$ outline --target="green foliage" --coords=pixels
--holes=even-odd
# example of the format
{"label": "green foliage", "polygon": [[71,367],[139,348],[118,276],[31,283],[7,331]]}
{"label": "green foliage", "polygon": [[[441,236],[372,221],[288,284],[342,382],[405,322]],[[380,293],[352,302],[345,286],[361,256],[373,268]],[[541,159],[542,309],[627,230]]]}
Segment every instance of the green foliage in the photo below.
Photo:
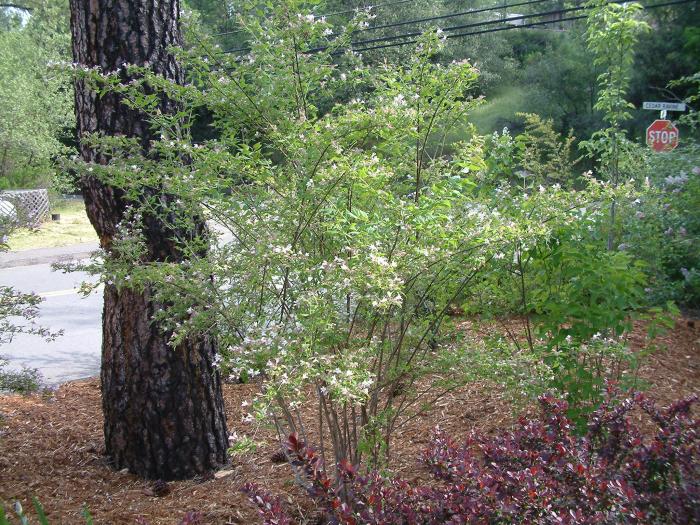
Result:
{"label": "green foliage", "polygon": [[700,111],[699,111],[693,107],[700,101],[700,72],[697,72],[691,75],[672,81],[670,84],[671,87],[677,87],[684,86],[688,88],[689,92],[688,96],[684,100],[689,107],[689,112],[680,116],[679,123],[687,125],[693,129],[697,129],[700,122]]}
{"label": "green foliage", "polygon": [[[32,504],[37,515],[38,523],[40,525],[49,525],[49,522],[42,505],[34,496],[32,499]],[[13,506],[13,510],[19,521],[19,525],[30,525],[30,521],[23,508],[20,502],[16,501]],[[3,508],[0,505],[0,525],[12,525]]]}
{"label": "green foliage", "polygon": [[8,365],[8,361],[0,356],[0,392],[7,392],[23,394],[28,394],[38,391],[41,385],[42,378],[37,369],[24,368],[18,371],[8,370],[4,369]]}
{"label": "green foliage", "polygon": [[621,124],[632,116],[629,111],[633,106],[624,99],[629,88],[631,69],[634,58],[633,51],[640,33],[649,29],[648,25],[639,19],[643,7],[637,3],[618,4],[605,2],[601,0],[592,0],[586,5],[589,9],[587,20],[587,33],[588,49],[593,53],[593,63],[602,70],[597,79],[600,87],[595,108],[603,113],[604,117],[610,128],[619,129]]}
{"label": "green foliage", "polygon": [[[116,256],[105,259],[103,279],[126,287],[158,282],[158,301],[171,306],[160,314],[174,344],[196,331],[214,331],[224,349],[224,365],[234,376],[253,375],[262,362],[267,382],[257,408],[287,430],[296,430],[301,421],[294,415],[311,387],[324,408],[324,425],[331,433],[333,455],[361,460],[360,440],[371,422],[378,422],[385,443],[400,419],[415,410],[419,395],[417,384],[428,375],[442,376],[445,389],[456,388],[461,371],[431,366],[448,349],[436,347],[433,341],[450,302],[468,284],[490,255],[486,240],[506,242],[512,231],[496,217],[467,213],[473,182],[456,174],[446,157],[428,154],[428,144],[440,144],[447,129],[477,103],[469,94],[478,74],[467,61],[444,67],[431,59],[443,46],[436,33],[425,34],[411,59],[401,67],[365,68],[350,54],[336,67],[330,57],[350,32],[307,14],[291,1],[261,20],[255,11],[242,21],[253,38],[250,59],[241,62],[201,60],[201,48],[192,53],[191,72],[203,89],[167,85],[144,70],[132,68],[127,72],[144,79],[127,86],[83,71],[104,89],[120,90],[132,106],[151,113],[153,95],[142,92],[141,85],[155,86],[183,102],[183,112],[174,118],[150,113],[163,138],[154,145],[159,161],[144,157],[130,140],[94,137],[94,144],[113,153],[110,164],[81,167],[121,188],[134,204],[115,246]],[[156,213],[178,225],[204,210],[234,237],[231,243],[214,246],[208,260],[196,256],[184,264],[140,265],[142,220]],[[209,109],[221,134],[219,139],[192,145],[178,122],[198,106]],[[355,86],[366,95],[324,112],[333,85]],[[164,210],[161,199],[149,198],[143,188],[156,186],[173,196],[173,207]],[[185,253],[199,254],[204,239],[177,239]],[[329,30],[342,39],[321,53],[305,53],[306,49],[328,43]],[[217,275],[202,287],[185,275]]]}
{"label": "green foliage", "polygon": [[258,446],[257,442],[248,436],[239,436],[236,432],[229,437],[230,446],[227,451],[228,454],[232,456],[248,454],[254,452]]}
{"label": "green foliage", "polygon": [[593,64],[602,70],[597,79],[599,88],[594,108],[601,112],[608,127],[593,133],[590,140],[581,144],[588,154],[599,162],[604,175],[615,183],[620,180],[621,170],[620,159],[631,149],[621,125],[632,117],[630,110],[635,107],[626,98],[629,87],[635,48],[639,34],[649,29],[648,25],[639,18],[643,6],[636,3],[617,4],[604,2],[600,0],[592,0],[588,3],[587,34],[588,49],[593,53]]}
{"label": "green foliage", "polygon": [[546,337],[550,348],[559,345],[568,339],[579,345],[591,339],[595,334],[611,333],[619,336],[630,328],[630,315],[643,305],[644,275],[639,265],[627,253],[603,251],[590,244],[565,241],[542,257],[533,259],[531,279],[538,284],[530,294],[529,304],[540,335]]}
{"label": "green foliage", "polygon": [[[630,111],[635,106],[626,100],[633,61],[633,51],[640,33],[649,29],[649,25],[638,18],[644,7],[636,3],[608,3],[602,0],[591,0],[586,4],[589,9],[587,19],[587,34],[588,49],[593,53],[593,64],[603,70],[597,77],[599,88],[594,108],[601,112],[608,127],[594,132],[589,141],[584,141],[581,145],[590,157],[598,162],[602,177],[606,178],[614,184],[621,182],[629,173],[629,165],[634,156],[636,147],[627,139],[626,132],[622,128],[622,124],[632,117]],[[614,250],[617,222],[617,201],[612,201],[610,208],[610,215],[607,245],[607,250]]]}
{"label": "green foliage", "polygon": [[[10,342],[16,334],[22,333],[33,334],[50,340],[60,335],[60,332],[52,332],[45,328],[39,326],[34,322],[38,315],[38,306],[42,300],[38,295],[31,293],[24,293],[18,292],[10,287],[4,286],[0,286],[0,345],[5,344]],[[17,325],[17,318],[27,322],[25,324]]]}
{"label": "green foliage", "polygon": [[[632,327],[632,320],[645,311],[662,326],[667,314],[663,309],[651,308],[647,289],[649,270],[623,242],[619,251],[608,251],[603,240],[609,228],[606,211],[612,202],[625,203],[642,202],[649,189],[630,182],[622,184],[599,183],[598,190],[589,176],[582,179],[588,186],[586,190],[562,189],[560,184],[549,182],[546,173],[557,173],[556,165],[567,169],[566,157],[557,163],[551,162],[570,141],[563,140],[535,117],[530,117],[535,134],[529,130],[514,139],[506,132],[488,137],[474,137],[459,150],[457,159],[463,169],[478,180],[481,194],[488,204],[519,224],[550,224],[547,233],[510,246],[495,257],[479,281],[462,300],[466,313],[498,321],[506,334],[512,355],[526,356],[539,367],[532,372],[531,392],[556,389],[570,401],[569,415],[583,428],[589,414],[600,401],[605,380],[615,379],[626,387],[634,385],[638,366],[644,352],[631,352],[623,337]],[[531,162],[530,172],[520,169],[523,161]],[[651,339],[659,333],[652,326]],[[515,316],[522,324],[510,322]],[[623,219],[629,216],[623,206]]]}
{"label": "green foliage", "polygon": [[[14,336],[21,333],[37,335],[51,341],[60,335],[63,331],[53,332],[37,324],[35,320],[39,313],[38,306],[42,299],[34,293],[29,294],[18,292],[10,287],[0,285],[0,345],[8,343],[12,340]],[[0,391],[7,392],[13,392],[25,394],[37,391],[41,384],[41,376],[37,370],[25,367],[17,371],[6,369],[8,361],[0,356]]]}
{"label": "green foliage", "polygon": [[[189,56],[194,87],[169,86],[142,69],[130,68],[137,81],[125,86],[115,77],[102,78],[86,72],[101,90],[119,90],[132,106],[151,113],[159,89],[182,102],[183,111],[174,117],[152,115],[163,139],[154,143],[158,161],[144,157],[133,142],[120,138],[92,138],[94,145],[112,153],[110,164],[78,167],[121,187],[134,203],[114,250],[100,268],[105,281],[132,288],[158,282],[158,301],[170,306],[159,314],[175,344],[197,331],[215,332],[222,344],[221,368],[237,380],[263,373],[264,390],[253,411],[273,420],[282,432],[304,432],[296,412],[311,392],[317,396],[335,457],[381,461],[396,427],[449,391],[477,377],[488,377],[521,392],[541,389],[551,368],[537,353],[478,347],[472,342],[455,342],[455,331],[444,318],[452,303],[477,288],[492,299],[500,294],[510,306],[503,311],[542,315],[541,335],[555,340],[565,325],[574,321],[583,341],[586,322],[596,331],[620,325],[635,305],[622,301],[598,304],[600,291],[593,297],[566,282],[576,271],[598,270],[596,285],[606,278],[620,279],[620,294],[633,295],[636,273],[620,270],[629,262],[625,254],[590,257],[588,246],[560,246],[582,242],[566,229],[600,227],[600,205],[632,189],[610,187],[589,178],[574,192],[553,181],[571,182],[570,139],[555,134],[552,122],[528,114],[525,132],[514,139],[507,133],[473,138],[450,157],[442,153],[448,131],[478,102],[469,96],[477,74],[466,61],[443,66],[433,59],[443,46],[435,32],[424,35],[414,55],[402,66],[364,67],[353,55],[346,55],[337,66],[329,59],[335,48],[312,54],[303,51],[327,40],[330,24],[306,14],[286,15],[291,5],[266,15],[264,29],[257,15],[242,20],[253,39],[249,58],[238,63],[225,57],[203,60],[199,49]],[[208,259],[196,257],[184,264],[138,264],[144,249],[140,232],[144,218],[157,213],[179,224],[202,210],[234,238],[229,244],[211,245]],[[188,118],[198,106],[211,112],[221,138],[193,145],[178,119]],[[512,258],[531,257],[544,249],[558,263],[537,271],[507,268]],[[359,97],[324,111],[335,84],[356,89]],[[162,201],[145,197],[144,187],[160,187],[173,197],[174,206],[164,210]],[[540,273],[545,274],[559,295],[537,296]],[[525,283],[533,297],[512,296],[511,276]],[[203,239],[178,239],[185,253],[198,254]],[[192,275],[215,275],[211,280],[187,279]],[[333,34],[348,35],[347,29],[332,28]],[[434,386],[426,392],[420,389],[426,380]]]}
{"label": "green foliage", "polygon": [[[104,152],[107,163],[74,166],[122,190],[130,203],[111,253],[87,266],[116,287],[154,290],[158,318],[174,346],[197,332],[218,337],[222,350],[217,363],[235,381],[261,376],[263,388],[249,415],[276,424],[280,435],[305,434],[299,410],[312,395],[318,403],[324,455],[380,464],[391,449],[391,437],[402,423],[429,408],[445,393],[479,376],[531,395],[549,386],[567,391],[575,409],[594,405],[612,364],[634,369],[634,359],[619,338],[629,327],[633,313],[645,304],[643,269],[630,252],[606,250],[603,239],[609,231],[622,235],[607,219],[607,208],[635,201],[643,191],[635,183],[582,177],[576,181],[571,162],[572,137],[557,134],[553,120],[526,114],[524,131],[514,137],[506,130],[483,138],[470,127],[471,138],[449,145],[449,136],[478,104],[476,70],[468,61],[440,62],[445,45],[437,31],[428,31],[401,64],[368,65],[345,48],[365,17],[342,27],[312,15],[295,0],[274,7],[246,4],[237,22],[247,33],[251,51],[240,59],[217,53],[212,41],[193,30],[194,49],[179,52],[189,75],[188,85],[176,86],[142,68],[130,66],[118,75],[78,70],[100,93],[118,91],[129,106],[147,114],[158,137],[146,154],[135,139],[89,136],[86,143]],[[498,339],[482,346],[460,335],[446,313],[458,302],[466,311],[501,321],[507,317],[522,319],[524,335],[509,331],[510,344]],[[155,216],[169,228],[185,262],[145,262],[144,230]],[[618,139],[626,105],[614,103],[612,87],[600,102]],[[193,230],[192,219],[208,218],[225,235],[177,236]],[[209,115],[215,131],[207,140],[195,140],[193,128],[202,114]],[[628,65],[600,76],[604,88],[626,84]],[[156,111],[163,95],[175,100],[179,109],[172,116]],[[601,58],[609,51],[601,29],[590,38]],[[252,444],[243,438],[232,451],[245,453]],[[625,24],[624,47],[637,26]],[[636,10],[616,8],[611,14],[624,17]],[[617,168],[623,141],[616,141]]]}
{"label": "green foliage", "polygon": [[568,403],[567,415],[576,424],[578,434],[586,431],[589,416],[598,408],[605,396],[606,385],[612,380],[624,390],[639,388],[637,375],[641,361],[648,353],[632,351],[623,340],[613,337],[605,337],[595,333],[585,344],[573,344],[566,340],[555,348],[541,349],[542,360],[549,366],[551,381],[546,385],[546,389],[555,390],[565,397]]}
{"label": "green foliage", "polygon": [[65,144],[74,121],[73,113],[72,88],[69,74],[56,65],[70,58],[70,38],[68,29],[67,2],[58,0],[40,3],[32,12],[25,24],[17,20],[9,21],[6,27],[0,30],[0,188],[49,186],[53,172],[52,163],[57,156],[68,151]]}
{"label": "green foliage", "polygon": [[522,169],[532,175],[531,184],[548,184],[559,183],[566,186],[573,182],[573,166],[571,149],[575,138],[570,134],[563,138],[554,129],[552,119],[544,120],[538,115],[522,113],[516,114],[525,120],[525,131],[515,138],[520,150],[519,162]]}
{"label": "green foliage", "polygon": [[[660,9],[645,10],[645,18],[655,30],[642,33],[635,49],[635,59],[630,89],[630,100],[634,101],[638,106],[644,101],[666,100],[676,102],[686,99],[697,92],[697,86],[683,83],[668,85],[672,81],[686,77],[691,77],[698,71],[699,43],[700,11],[681,4]],[[655,115],[648,110],[638,109],[634,114],[634,118],[627,123],[632,135],[643,143],[645,130]],[[687,128],[681,128],[682,143],[691,137],[697,141],[699,137],[697,132]],[[672,119],[683,120],[683,113],[669,113]]]}
{"label": "green foliage", "polygon": [[626,202],[620,208],[622,228],[621,246],[645,264],[644,269],[649,278],[648,295],[650,303],[663,304],[670,300],[695,309],[700,303],[700,251],[698,247],[700,236],[700,220],[695,210],[700,209],[700,151],[697,145],[689,144],[674,151],[661,155],[650,152],[644,152],[641,174],[645,174],[645,182],[640,185],[641,192],[638,198]]}

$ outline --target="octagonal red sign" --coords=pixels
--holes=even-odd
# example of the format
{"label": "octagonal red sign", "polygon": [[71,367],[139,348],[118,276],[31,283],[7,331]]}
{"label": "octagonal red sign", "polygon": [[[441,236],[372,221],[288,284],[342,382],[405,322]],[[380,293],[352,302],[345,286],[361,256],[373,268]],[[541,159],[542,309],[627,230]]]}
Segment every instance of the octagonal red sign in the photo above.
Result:
{"label": "octagonal red sign", "polygon": [[655,152],[664,152],[673,150],[678,146],[679,140],[679,130],[670,120],[657,119],[646,129],[646,142]]}

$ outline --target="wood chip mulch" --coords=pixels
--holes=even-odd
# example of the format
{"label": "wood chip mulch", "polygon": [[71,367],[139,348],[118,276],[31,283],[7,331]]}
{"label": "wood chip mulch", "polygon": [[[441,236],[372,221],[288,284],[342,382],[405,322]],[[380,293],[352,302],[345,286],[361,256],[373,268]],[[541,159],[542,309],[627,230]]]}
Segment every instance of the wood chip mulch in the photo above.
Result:
{"label": "wood chip mulch", "polygon": [[[133,524],[144,518],[150,525],[175,524],[190,510],[200,511],[206,524],[259,523],[257,513],[239,489],[244,482],[252,481],[283,497],[299,523],[314,523],[319,517],[300,489],[294,485],[289,467],[273,460],[280,447],[272,429],[262,429],[243,422],[243,402],[251,400],[259,388],[257,384],[225,385],[224,392],[229,432],[247,436],[261,444],[254,452],[234,457],[214,478],[168,483],[166,487],[156,486],[124,471],[113,471],[104,457],[99,379],[94,378],[62,385],[52,397],[10,395],[0,397],[0,502],[7,511],[15,500],[21,501],[25,509],[31,508],[31,497],[36,496],[43,504],[51,523],[84,524],[80,511],[87,505],[96,524]],[[392,470],[408,480],[425,480],[429,476],[416,459],[430,438],[432,429],[438,424],[457,438],[474,429],[492,433],[512,423],[515,417],[512,406],[504,394],[486,383],[473,383],[452,393],[440,401],[431,411],[416,418],[397,432],[397,438],[392,445]],[[700,322],[681,317],[673,330],[660,338],[666,349],[646,358],[639,375],[650,386],[647,390],[662,406],[691,393],[700,393]],[[643,327],[638,325],[631,337],[631,345],[637,348],[643,343]],[[315,420],[313,407],[306,414],[310,422]]]}

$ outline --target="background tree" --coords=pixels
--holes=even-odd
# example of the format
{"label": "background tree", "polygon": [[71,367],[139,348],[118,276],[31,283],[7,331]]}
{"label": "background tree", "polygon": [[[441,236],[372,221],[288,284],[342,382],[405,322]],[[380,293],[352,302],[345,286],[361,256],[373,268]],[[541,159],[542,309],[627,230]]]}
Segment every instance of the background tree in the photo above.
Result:
{"label": "background tree", "polygon": [[[174,348],[168,345],[169,336],[159,323],[153,321],[154,314],[168,306],[154,301],[152,289],[147,282],[136,289],[106,283],[104,293],[102,370],[101,375],[106,451],[116,468],[125,468],[145,478],[182,479],[213,470],[225,460],[227,437],[219,375],[212,364],[217,350],[216,340],[204,335],[187,339]],[[158,3],[144,0],[126,2],[70,0],[74,60],[83,68],[99,68],[104,72],[120,71],[122,80],[129,82],[126,64],[150,67],[155,73],[176,84],[182,84],[182,72],[169,47],[180,45],[179,0]],[[117,93],[98,95],[83,76],[75,81],[75,103],[81,158],[91,166],[81,183],[87,212],[109,257],[119,257],[113,249],[120,225],[131,204],[149,199],[163,208],[173,205],[173,198],[162,192],[162,186],[151,185],[150,194],[130,195],[103,183],[90,173],[109,162],[109,157],[91,145],[90,134],[132,137],[144,154],[149,155],[151,138],[160,131],[152,129],[143,114],[125,104]],[[173,239],[180,237],[196,238],[205,236],[205,225],[199,217],[182,218],[177,227],[154,216],[145,216],[139,225],[147,250],[140,259],[145,263],[160,264],[183,261],[188,255],[177,249]],[[155,103],[165,115],[177,109],[164,97],[156,97]],[[177,210],[173,209],[169,219],[177,220]]]}
{"label": "background tree", "polygon": [[[641,4],[633,3],[623,5],[608,4],[601,0],[592,0],[588,3],[587,34],[588,47],[593,56],[593,64],[603,69],[597,78],[599,90],[594,108],[601,112],[607,127],[593,133],[590,140],[583,144],[589,155],[600,163],[599,171],[613,184],[618,184],[625,170],[625,160],[634,156],[633,145],[628,139],[623,124],[631,118],[631,111],[635,106],[627,100],[634,59],[634,51],[639,35],[650,27],[640,18],[642,8]],[[613,201],[610,210],[610,225],[607,244],[608,250],[614,249],[617,202]]]}
{"label": "background tree", "polygon": [[51,0],[34,3],[31,10],[0,8],[0,188],[49,186],[54,169],[53,162],[58,155],[68,152],[69,136],[74,124],[70,78],[66,71],[56,67],[56,63],[68,60],[70,56],[70,44],[67,1]]}

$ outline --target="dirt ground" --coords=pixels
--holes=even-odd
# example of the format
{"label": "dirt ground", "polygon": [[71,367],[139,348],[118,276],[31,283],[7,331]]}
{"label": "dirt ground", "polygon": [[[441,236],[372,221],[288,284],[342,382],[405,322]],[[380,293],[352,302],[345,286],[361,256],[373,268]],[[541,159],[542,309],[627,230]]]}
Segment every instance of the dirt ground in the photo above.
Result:
{"label": "dirt ground", "polygon": [[[271,458],[279,448],[274,432],[245,423],[243,402],[251,400],[259,387],[255,384],[225,385],[224,390],[229,432],[248,436],[261,444],[254,452],[234,458],[215,478],[168,483],[169,493],[159,497],[153,496],[152,485],[124,471],[118,472],[110,468],[103,454],[99,381],[95,378],[63,385],[53,397],[31,396],[0,396],[0,502],[6,509],[16,500],[21,501],[25,509],[31,507],[31,496],[36,496],[43,504],[52,523],[73,524],[85,523],[80,511],[87,506],[97,524],[134,524],[140,517],[152,525],[178,523],[188,510],[197,510],[203,514],[203,524],[258,523],[257,513],[239,489],[244,482],[252,481],[285,498],[299,523],[315,523],[315,513],[304,494],[295,486],[288,465],[274,463]],[[393,450],[392,470],[408,480],[423,480],[428,476],[416,459],[428,441],[432,430],[438,424],[456,437],[464,435],[473,429],[494,432],[512,423],[515,416],[511,404],[500,391],[487,384],[475,383],[452,393],[437,404],[430,413],[423,414],[398,431]],[[683,318],[678,320],[674,329],[659,339],[667,349],[650,356],[641,368],[640,377],[650,385],[646,391],[662,405],[692,393],[700,393],[700,322]],[[638,325],[631,337],[632,346],[638,348],[643,340],[643,329]],[[309,409],[308,418],[313,421],[313,409]]]}

